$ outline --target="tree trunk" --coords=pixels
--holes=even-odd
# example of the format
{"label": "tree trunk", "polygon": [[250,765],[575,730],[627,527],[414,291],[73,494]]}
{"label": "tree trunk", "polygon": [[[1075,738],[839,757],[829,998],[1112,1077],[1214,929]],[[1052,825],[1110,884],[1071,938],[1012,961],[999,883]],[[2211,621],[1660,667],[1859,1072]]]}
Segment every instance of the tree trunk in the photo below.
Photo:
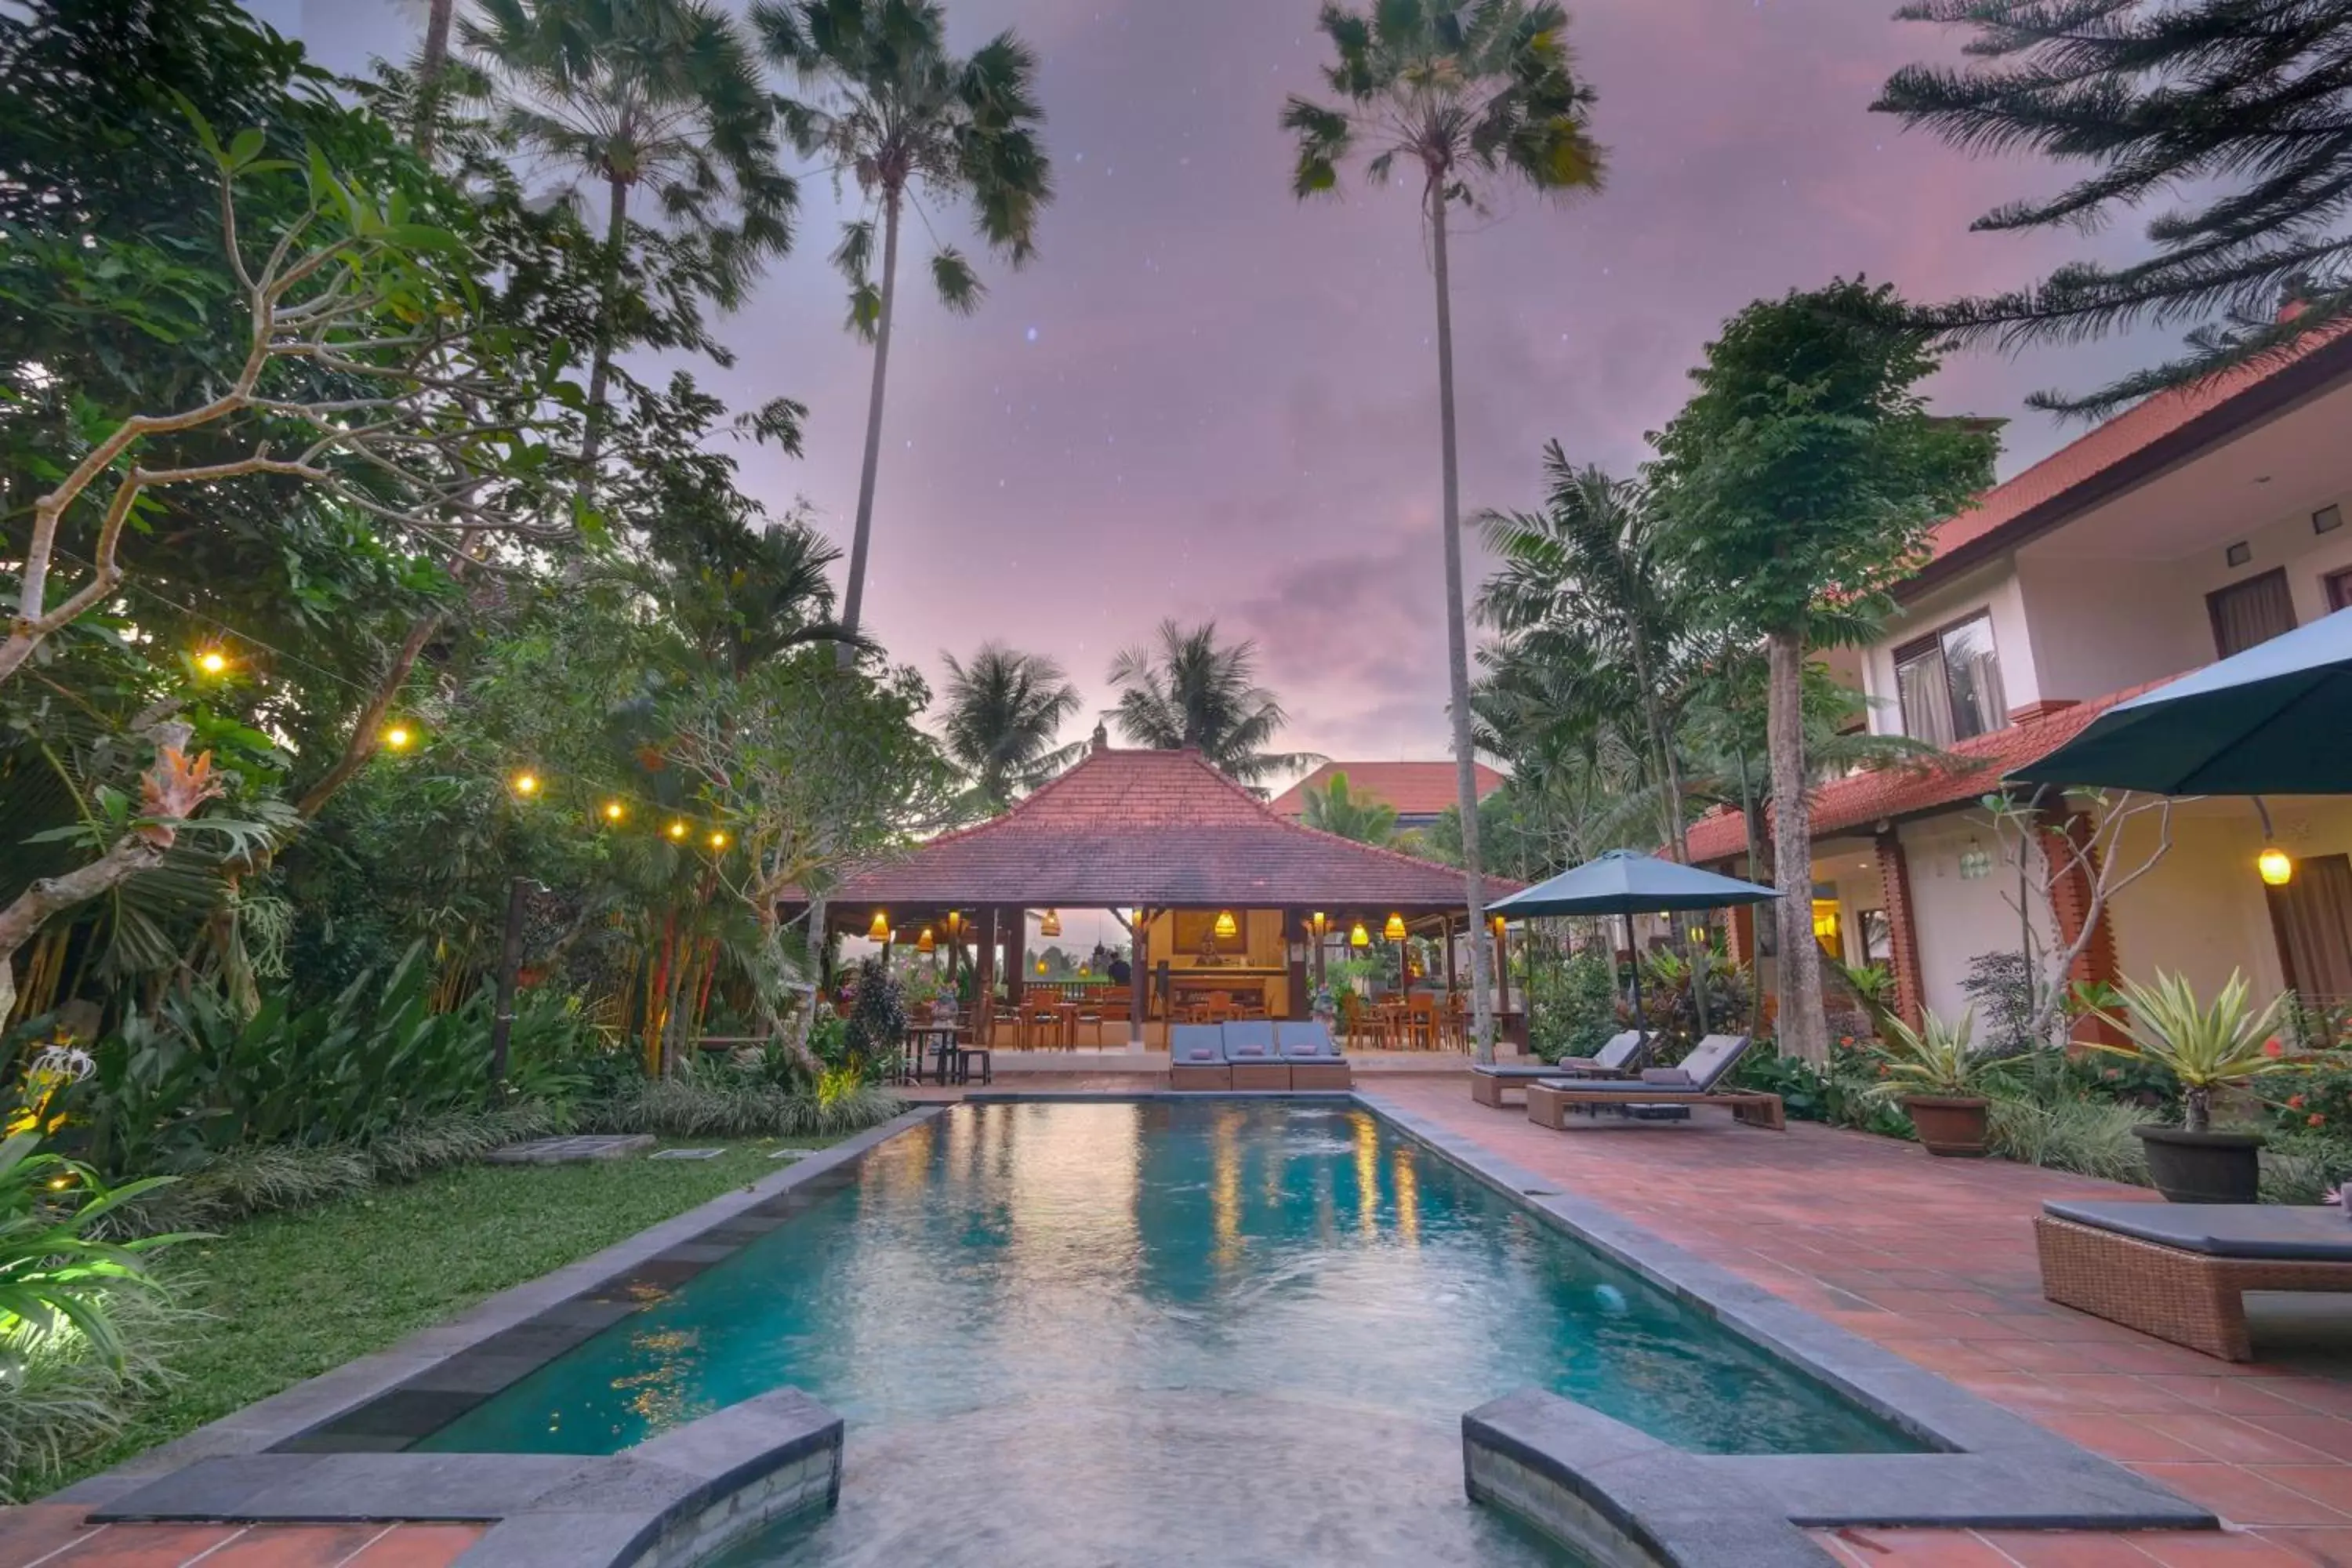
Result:
{"label": "tree trunk", "polygon": [[610,207],[597,316],[596,335],[588,388],[585,424],[580,463],[582,496],[593,501],[597,487],[597,466],[603,441],[616,321],[615,295],[620,286],[621,265],[626,243],[627,183],[615,178],[609,182]]}
{"label": "tree trunk", "polygon": [[1780,1052],[1821,1063],[1828,1057],[1827,1020],[1821,995],[1821,954],[1811,929],[1811,852],[1801,712],[1802,638],[1799,631],[1782,628],[1767,636],[1769,669],[1768,713],[1777,900],[1779,1012],[1777,1033]]}
{"label": "tree trunk", "polygon": [[1638,610],[1629,616],[1628,631],[1643,699],[1643,710],[1664,800],[1666,831],[1676,862],[1688,864],[1689,858],[1683,806],[1683,788],[1677,755],[1666,729],[1651,666],[1648,638]]}
{"label": "tree trunk", "polygon": [[[1464,590],[1445,183],[1442,170],[1432,168],[1426,184],[1436,295],[1443,485],[1442,527],[1445,579],[1451,721],[1456,767],[1467,921],[1471,932],[1486,935],[1476,782],[1472,736],[1471,693]],[[1483,1064],[1494,1060],[1496,1023],[1486,942],[1475,939],[1470,943],[1474,1058]]]}
{"label": "tree trunk", "polygon": [[430,0],[424,42],[414,85],[415,119],[412,135],[418,153],[428,164],[432,162],[436,146],[439,109],[436,91],[446,64],[455,0]]}
{"label": "tree trunk", "polygon": [[855,664],[858,653],[854,638],[860,630],[877,480],[895,301],[895,285],[902,195],[895,184],[886,188],[884,202],[884,252],[866,428],[859,492],[841,625],[849,637],[837,644],[837,660],[844,669]]}

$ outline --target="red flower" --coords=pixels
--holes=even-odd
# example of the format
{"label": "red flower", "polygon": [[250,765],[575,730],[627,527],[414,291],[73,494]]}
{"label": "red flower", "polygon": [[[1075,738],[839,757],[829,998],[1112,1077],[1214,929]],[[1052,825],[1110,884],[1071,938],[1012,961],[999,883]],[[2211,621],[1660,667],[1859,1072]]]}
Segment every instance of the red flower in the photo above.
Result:
{"label": "red flower", "polygon": [[2303,1095],[2297,1094],[2290,1096],[2286,1103],[2290,1109],[2301,1110],[2305,1106],[2305,1100]]}
{"label": "red flower", "polygon": [[2275,1036],[2266,1039],[2262,1048],[2264,1055],[2276,1058],[2284,1054],[2284,1047],[2280,1039]]}
{"label": "red flower", "polygon": [[2316,1128],[2325,1125],[2326,1119],[2322,1113],[2313,1112],[2307,1117],[2307,1125]]}
{"label": "red flower", "polygon": [[1839,1043],[1843,1046],[1852,1047],[1855,1042],[1855,1037],[1851,1036],[1842,1036]]}

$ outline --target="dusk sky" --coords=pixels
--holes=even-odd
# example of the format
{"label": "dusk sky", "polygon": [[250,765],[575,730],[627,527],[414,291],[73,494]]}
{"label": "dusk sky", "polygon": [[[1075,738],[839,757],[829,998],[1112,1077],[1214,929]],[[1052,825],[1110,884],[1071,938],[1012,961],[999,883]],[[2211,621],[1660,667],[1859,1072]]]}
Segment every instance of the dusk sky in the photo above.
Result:
{"label": "dusk sky", "polygon": [[[989,300],[968,320],[907,289],[894,353],[868,598],[869,625],[893,654],[929,670],[993,637],[1059,658],[1088,699],[1075,740],[1108,700],[1107,663],[1168,616],[1258,641],[1264,676],[1293,717],[1286,744],[1346,758],[1441,758],[1446,746],[1433,293],[1412,188],[1364,189],[1302,207],[1287,192],[1291,149],[1276,121],[1286,94],[1321,89],[1313,0],[949,0],[959,49],[1011,26],[1037,49],[1059,196],[1045,216],[1039,259],[1019,274],[988,264]],[[1535,505],[1543,443],[1558,437],[1573,458],[1629,472],[1685,396],[1685,374],[1721,320],[1750,300],[1861,270],[1923,299],[2024,283],[2088,241],[1969,235],[1978,213],[2058,178],[2047,165],[1972,161],[1865,109],[1895,67],[1957,51],[1938,30],[1886,20],[1893,0],[1592,0],[1571,10],[1570,39],[1599,97],[1595,129],[1611,154],[1608,189],[1561,207],[1507,191],[1454,247],[1465,508]],[[807,182],[801,242],[723,330],[740,362],[697,374],[739,408],[787,394],[812,405],[805,459],[745,447],[748,487],[780,512],[802,498],[845,549],[855,506],[869,358],[843,330],[844,287],[826,261],[843,214],[825,179]],[[2164,346],[2143,342],[2006,361],[1988,353],[1955,359],[1932,388],[1942,409],[2011,416],[2003,474],[2076,434],[2021,407],[2029,390],[2088,385]],[[247,0],[340,70],[412,49],[423,7],[407,0]],[[940,238],[975,247],[961,213],[929,209]],[[911,275],[921,285],[925,235],[915,226]]]}

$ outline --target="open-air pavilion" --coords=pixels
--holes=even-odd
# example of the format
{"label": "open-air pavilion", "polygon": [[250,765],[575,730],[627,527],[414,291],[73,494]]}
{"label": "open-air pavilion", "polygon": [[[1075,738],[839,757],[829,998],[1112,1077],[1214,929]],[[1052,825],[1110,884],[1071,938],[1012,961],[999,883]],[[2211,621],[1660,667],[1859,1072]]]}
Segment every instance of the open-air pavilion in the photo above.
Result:
{"label": "open-air pavilion", "polygon": [[[1272,1018],[1307,1018],[1330,955],[1417,937],[1435,940],[1441,955],[1427,982],[1466,990],[1468,923],[1462,873],[1451,868],[1323,833],[1286,819],[1192,751],[1124,750],[1100,743],[1076,765],[993,819],[927,841],[909,855],[856,870],[830,893],[824,919],[829,931],[923,946],[942,956],[943,967],[974,969],[979,995],[1000,984],[1015,1007],[1028,981],[1028,913],[1057,924],[1063,910],[1108,910],[1133,937],[1128,1044],[1164,1046],[1166,1024],[1197,996],[1218,991]],[[1504,936],[1499,924],[1487,930],[1501,976]],[[1516,890],[1517,884],[1489,878],[1490,899]],[[1510,1015],[1507,978],[1500,979],[1498,1011]]]}

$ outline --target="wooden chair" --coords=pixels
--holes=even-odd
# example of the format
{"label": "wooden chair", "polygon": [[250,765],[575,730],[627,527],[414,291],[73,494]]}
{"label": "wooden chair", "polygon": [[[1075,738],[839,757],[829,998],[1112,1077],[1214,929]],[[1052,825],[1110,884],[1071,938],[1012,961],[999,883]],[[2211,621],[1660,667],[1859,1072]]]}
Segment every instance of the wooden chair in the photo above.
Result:
{"label": "wooden chair", "polygon": [[1402,1020],[1404,1048],[1410,1050],[1434,1050],[1439,1047],[1440,1019],[1438,999],[1433,994],[1423,993],[1410,995],[1406,1000]]}

